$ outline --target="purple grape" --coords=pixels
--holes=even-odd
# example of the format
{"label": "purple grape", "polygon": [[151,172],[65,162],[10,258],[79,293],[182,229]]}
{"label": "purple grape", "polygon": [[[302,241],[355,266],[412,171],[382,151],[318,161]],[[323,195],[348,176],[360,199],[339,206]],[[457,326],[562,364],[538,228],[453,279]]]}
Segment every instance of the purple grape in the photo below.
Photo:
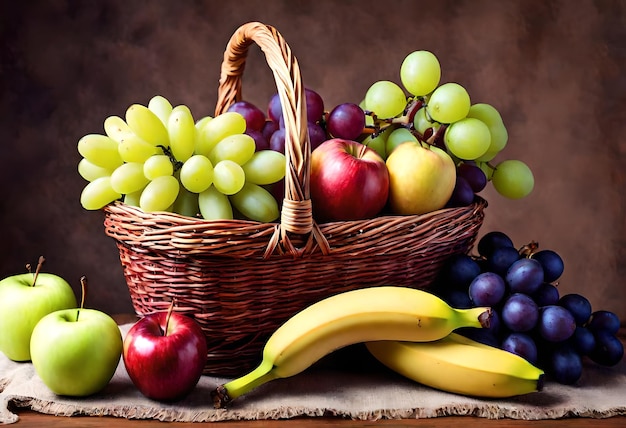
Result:
{"label": "purple grape", "polygon": [[477,248],[479,254],[485,257],[489,257],[494,250],[499,247],[505,246],[514,247],[512,240],[508,236],[502,232],[496,231],[491,231],[486,234],[480,239],[478,243]]}
{"label": "purple grape", "polygon": [[475,306],[494,306],[500,303],[504,296],[506,291],[506,286],[504,281],[500,275],[492,272],[485,272],[480,274],[470,283],[469,290],[469,296]]}
{"label": "purple grape", "polygon": [[520,293],[512,293],[505,301],[501,311],[501,317],[505,326],[514,332],[526,332],[532,330],[535,326],[539,318],[539,309],[535,302],[527,295]]}
{"label": "purple grape", "polygon": [[540,306],[557,305],[559,298],[559,292],[556,286],[552,284],[544,282],[539,287],[532,295],[533,300]]}
{"label": "purple grape", "polygon": [[514,332],[507,335],[503,340],[501,344],[502,349],[520,356],[533,364],[536,364],[538,356],[538,349],[536,344],[532,337],[525,333]]}
{"label": "purple grape", "polygon": [[614,335],[619,331],[620,325],[620,321],[618,316],[614,313],[610,311],[603,310],[599,310],[592,313],[588,323],[587,322],[587,327],[594,332],[602,330]]}
{"label": "purple grape", "polygon": [[479,265],[473,258],[466,254],[461,253],[450,256],[443,265],[440,275],[440,281],[443,286],[447,288],[460,289],[467,289],[474,278],[480,274],[481,270]]}
{"label": "purple grape", "polygon": [[570,385],[576,383],[582,375],[583,366],[581,356],[570,346],[559,346],[552,350],[550,353],[548,372],[556,381],[562,384]]}
{"label": "purple grape", "polygon": [[272,134],[279,129],[279,127],[278,123],[273,121],[274,120],[267,120],[264,125],[262,132],[263,135],[267,141],[270,141]]}
{"label": "purple grape", "polygon": [[477,166],[475,164],[463,162],[457,168],[457,175],[462,177],[467,180],[474,193],[478,193],[483,190],[486,186],[487,182],[487,178],[484,172]]}
{"label": "purple grape", "polygon": [[[305,99],[307,111],[307,121],[315,123],[319,121],[324,113],[324,104],[320,95],[316,92],[305,87]],[[282,117],[282,107],[279,95],[280,94],[276,93],[270,98],[268,105],[268,117],[273,121],[280,124],[280,121]]]}
{"label": "purple grape", "polygon": [[255,143],[255,151],[265,150],[270,149],[270,145],[268,141],[264,136],[262,132],[257,130],[250,129],[245,131],[245,133],[254,139]]}
{"label": "purple grape", "polygon": [[307,111],[307,121],[314,123],[318,122],[322,117],[324,113],[324,103],[322,97],[316,92],[308,88],[305,88],[305,95]]}
{"label": "purple grape", "polygon": [[548,341],[553,342],[560,342],[566,340],[572,336],[576,328],[576,323],[573,315],[564,307],[556,305],[550,305],[541,308],[538,324],[538,330],[541,336]]}
{"label": "purple grape", "polygon": [[502,276],[506,275],[507,271],[511,265],[521,257],[518,251],[512,247],[505,246],[496,248],[486,260],[486,267],[489,271],[494,272]]}
{"label": "purple grape", "polygon": [[271,120],[277,124],[279,124],[282,117],[282,107],[279,95],[278,93],[275,93],[270,99],[267,110],[267,115]]}
{"label": "purple grape", "polygon": [[561,257],[555,252],[551,250],[542,250],[533,254],[532,258],[536,260],[541,264],[544,271],[545,281],[548,282],[553,282],[559,278],[562,274],[564,270],[564,263]]}
{"label": "purple grape", "polygon": [[598,330],[593,333],[594,335],[596,346],[588,355],[591,360],[598,364],[605,366],[613,366],[620,362],[624,354],[624,348],[622,342],[615,335],[603,330]]}
{"label": "purple grape", "polygon": [[229,112],[236,112],[242,115],[246,122],[246,130],[250,130],[261,131],[266,121],[265,114],[258,107],[251,103],[247,101],[238,101],[231,105],[228,109]]}
{"label": "purple grape", "polygon": [[459,290],[446,290],[440,297],[445,301],[451,306],[458,309],[466,309],[471,308],[474,306],[467,292]]}
{"label": "purple grape", "polygon": [[586,324],[590,317],[592,312],[592,308],[588,299],[579,294],[571,293],[563,296],[559,299],[558,304],[563,307],[569,310],[574,317],[577,325],[582,325]]}
{"label": "purple grape", "polygon": [[284,128],[280,128],[272,134],[269,144],[270,144],[270,149],[285,154],[285,134],[286,132]]}
{"label": "purple grape", "polygon": [[516,293],[518,292],[530,295],[534,293],[544,281],[544,276],[543,269],[540,263],[533,259],[523,258],[514,262],[507,271],[505,277],[506,282],[512,292]]}
{"label": "purple grape", "polygon": [[308,122],[307,127],[308,125],[308,130],[310,142],[310,147],[311,151],[312,151],[328,139],[325,131],[320,125],[316,123]]}
{"label": "purple grape", "polygon": [[471,187],[467,181],[463,177],[457,176],[455,186],[452,194],[449,200],[446,205],[446,207],[457,207],[466,206],[470,205],[473,201],[475,196],[473,191]]}
{"label": "purple grape", "polygon": [[333,137],[351,140],[356,140],[362,133],[365,126],[365,113],[358,105],[351,103],[344,103],[335,107],[328,116],[326,123],[328,131]]}
{"label": "purple grape", "polygon": [[595,349],[596,345],[595,338],[593,334],[590,330],[585,327],[577,326],[574,333],[570,339],[571,344],[577,352],[581,355],[588,355]]}

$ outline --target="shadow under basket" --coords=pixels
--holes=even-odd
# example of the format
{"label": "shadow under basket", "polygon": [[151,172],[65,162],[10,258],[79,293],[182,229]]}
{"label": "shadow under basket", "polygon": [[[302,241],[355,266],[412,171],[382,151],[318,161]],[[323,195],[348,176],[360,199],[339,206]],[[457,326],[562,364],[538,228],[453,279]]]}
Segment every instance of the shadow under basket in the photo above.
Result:
{"label": "shadow under basket", "polygon": [[273,27],[255,21],[243,25],[233,34],[224,53],[215,116],[225,112],[231,104],[241,99],[241,81],[248,49],[254,42],[260,47],[274,76],[283,111],[286,135],[285,155],[286,159],[285,194],[282,204],[280,222],[270,223],[242,220],[206,220],[165,212],[149,213],[117,201],[103,208],[105,233],[115,240],[134,309],[139,316],[168,309],[172,299],[176,299],[176,311],[195,317],[207,338],[208,352],[204,373],[222,377],[236,377],[245,374],[261,361],[263,346],[271,334],[290,317],[311,304],[335,294],[360,288],[387,285],[427,288],[434,280],[446,259],[453,254],[468,252],[474,243],[484,218],[485,200],[478,197],[470,206],[444,209],[422,215],[404,216],[383,215],[372,219],[317,224],[313,219],[309,182],[310,172],[310,143],[306,123],[305,93],[296,59],[280,34]]}

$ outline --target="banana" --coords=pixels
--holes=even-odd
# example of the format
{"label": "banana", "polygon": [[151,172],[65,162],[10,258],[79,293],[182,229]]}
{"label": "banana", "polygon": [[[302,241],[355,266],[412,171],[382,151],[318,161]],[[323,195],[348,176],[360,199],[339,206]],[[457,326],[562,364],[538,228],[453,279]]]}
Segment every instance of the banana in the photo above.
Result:
{"label": "banana", "polygon": [[263,352],[263,358],[259,366],[248,374],[219,386],[211,394],[216,408],[223,407],[232,400],[273,379],[289,377],[300,373],[324,356],[337,349],[356,343],[380,340],[403,340],[416,342],[437,340],[446,336],[455,329],[463,326],[474,327],[487,327],[492,313],[490,308],[481,307],[468,309],[454,309],[438,297],[426,291],[404,287],[382,286],[361,289],[340,293],[317,302],[306,308],[289,319],[273,333],[266,343]]}
{"label": "banana", "polygon": [[448,336],[436,341],[423,343],[396,341],[379,341],[366,343],[366,347],[375,358],[392,370],[410,379],[425,385],[448,392],[478,397],[501,398],[531,393],[543,390],[544,372],[523,358],[510,352],[474,341],[456,333],[452,333]]}

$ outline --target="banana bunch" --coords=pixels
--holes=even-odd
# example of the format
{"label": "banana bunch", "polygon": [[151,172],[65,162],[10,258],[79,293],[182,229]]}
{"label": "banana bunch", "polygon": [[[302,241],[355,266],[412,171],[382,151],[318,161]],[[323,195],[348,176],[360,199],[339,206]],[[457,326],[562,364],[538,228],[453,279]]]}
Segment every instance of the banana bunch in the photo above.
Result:
{"label": "banana bunch", "polygon": [[449,392],[478,397],[501,398],[539,391],[543,388],[544,372],[521,357],[512,353],[474,341],[456,333],[435,341],[422,343],[401,341],[379,341],[366,343],[367,350],[380,362],[394,371],[410,379],[431,387]]}
{"label": "banana bunch", "polygon": [[491,315],[491,308],[479,307],[468,309],[453,308],[436,296],[426,291],[403,287],[384,286],[361,289],[338,294],[322,300],[299,312],[280,326],[268,340],[263,351],[263,358],[259,366],[249,373],[217,387],[211,394],[216,408],[221,408],[234,399],[273,379],[289,377],[300,373],[324,356],[335,350],[351,344],[384,340],[419,342],[431,342],[447,337],[453,330],[463,327],[488,327]]}

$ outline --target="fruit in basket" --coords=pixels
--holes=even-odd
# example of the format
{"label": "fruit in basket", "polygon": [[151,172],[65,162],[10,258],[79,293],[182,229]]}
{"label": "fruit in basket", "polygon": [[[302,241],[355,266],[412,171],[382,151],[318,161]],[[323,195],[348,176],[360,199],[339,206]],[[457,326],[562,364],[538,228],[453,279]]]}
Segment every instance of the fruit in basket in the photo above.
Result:
{"label": "fruit in basket", "polygon": [[448,392],[478,397],[502,398],[526,394],[543,390],[544,371],[536,367],[524,358],[501,349],[477,342],[455,333],[451,334],[439,340],[430,342],[382,341],[366,343],[366,347],[375,358],[392,370],[408,378],[425,385]]}
{"label": "fruit in basket", "polygon": [[50,390],[59,395],[72,396],[88,396],[101,391],[110,381],[118,366],[122,352],[122,337],[118,325],[110,316],[98,310],[83,308],[85,293],[85,281],[84,276],[81,280],[83,287],[83,297],[81,307],[56,311],[47,315],[38,322],[33,331],[30,346],[33,365],[38,375]]}
{"label": "fruit in basket", "polygon": [[[195,122],[189,108],[183,104],[173,107],[163,96],[154,96],[146,106],[134,104],[126,110],[125,120],[118,116],[110,116],[104,121],[105,135],[89,134],[79,140],[78,149],[83,158],[78,165],[79,174],[89,182],[81,194],[81,204],[87,210],[97,210],[117,200],[139,207],[145,211],[171,211],[192,217],[207,215],[206,220],[232,219],[234,214],[256,221],[274,221],[278,216],[270,216],[268,212],[278,212],[278,203],[275,199],[267,200],[262,210],[246,210],[252,218],[232,209],[230,197],[242,190],[247,182],[253,185],[270,185],[283,179],[286,167],[284,154],[264,150],[258,151],[255,139],[246,133],[248,124],[259,128],[258,111],[249,103],[240,103],[231,110],[214,118],[206,116]],[[208,208],[208,200],[219,202],[217,207]],[[226,197],[214,197],[216,190]],[[247,199],[241,194],[237,200]],[[250,181],[246,176],[246,170],[250,175]],[[259,129],[250,129],[259,133]]]}
{"label": "fruit in basket", "polygon": [[[432,288],[433,292],[449,303],[466,308],[483,305],[487,302],[494,308],[493,319],[501,322],[492,322],[492,328],[481,330],[480,337],[475,330],[459,329],[459,333],[514,353],[534,363],[546,372],[548,378],[564,384],[575,384],[581,375],[586,358],[599,364],[609,366],[616,364],[623,358],[624,351],[622,343],[616,335],[620,325],[619,317],[611,311],[599,310],[592,311],[591,303],[583,295],[572,293],[560,296],[556,281],[564,271],[564,262],[557,252],[549,249],[539,249],[539,245],[534,241],[517,249],[509,236],[500,231],[490,231],[482,236],[476,246],[478,255],[472,256],[465,254],[451,257],[443,266],[438,279]],[[496,279],[477,288],[475,282],[482,282],[485,276]],[[504,294],[500,293],[502,282],[505,286]]]}
{"label": "fruit in basket", "polygon": [[382,340],[396,340],[421,342],[441,339],[457,328],[464,327],[480,328],[489,325],[490,308],[474,308],[468,311],[452,308],[442,300],[427,291],[403,287],[384,286],[359,289],[338,294],[317,302],[292,317],[276,330],[268,340],[263,351],[263,360],[254,371],[218,387],[213,393],[215,407],[222,407],[230,401],[271,380],[296,375],[330,352],[348,345],[362,342]]}
{"label": "fruit in basket", "polygon": [[151,399],[162,401],[175,401],[183,398],[195,388],[202,374],[207,356],[207,346],[204,334],[200,326],[193,318],[173,311],[175,304],[173,300],[168,311],[156,312],[145,316],[132,326],[125,337],[123,347],[123,360],[129,377],[142,394]]}
{"label": "fruit in basket", "polygon": [[386,163],[389,174],[390,183],[389,188],[389,201],[391,209],[394,213],[404,215],[413,215],[427,213],[444,207],[446,203],[450,198],[454,189],[456,181],[456,170],[454,162],[446,152],[436,147],[413,142],[407,142],[398,146],[388,157]]}
{"label": "fruit in basket", "polygon": [[311,198],[314,218],[319,222],[353,220],[371,218],[378,214],[386,204],[389,190],[389,175],[384,160],[373,150],[355,141],[335,138],[324,142],[311,153],[311,173],[310,180]]}
{"label": "fruit in basket", "polygon": [[45,316],[58,310],[73,308],[77,305],[74,293],[70,285],[62,278],[54,274],[40,272],[44,260],[41,256],[35,272],[15,275],[4,278],[0,283],[0,327],[2,331],[0,338],[0,350],[10,359],[16,361],[27,361],[31,360],[30,347],[30,341],[33,330],[39,321]]}

